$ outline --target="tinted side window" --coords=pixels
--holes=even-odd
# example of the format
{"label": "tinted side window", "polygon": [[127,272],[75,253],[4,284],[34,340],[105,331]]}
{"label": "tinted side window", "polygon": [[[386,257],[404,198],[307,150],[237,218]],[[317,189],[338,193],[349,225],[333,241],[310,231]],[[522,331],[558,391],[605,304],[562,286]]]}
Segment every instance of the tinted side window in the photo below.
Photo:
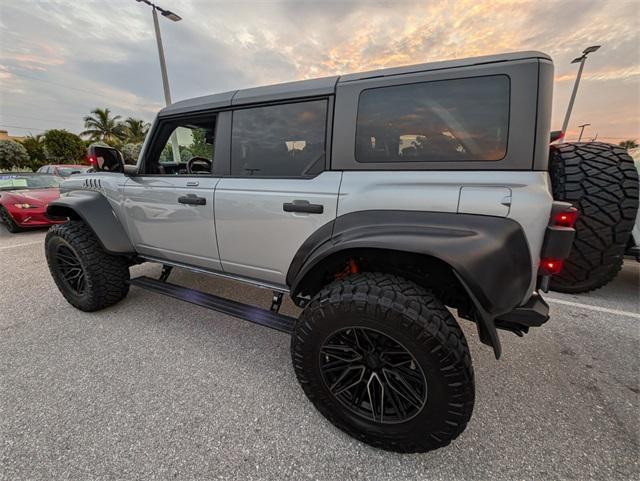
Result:
{"label": "tinted side window", "polygon": [[509,119],[509,78],[504,75],[418,83],[370,89],[362,92],[359,99],[356,135],[356,158],[357,162],[478,161],[499,160],[506,156]]}
{"label": "tinted side window", "polygon": [[304,102],[267,106],[234,111],[232,129],[231,174],[243,176],[261,176],[284,177],[311,175],[319,172],[324,168],[327,106],[326,100]]}

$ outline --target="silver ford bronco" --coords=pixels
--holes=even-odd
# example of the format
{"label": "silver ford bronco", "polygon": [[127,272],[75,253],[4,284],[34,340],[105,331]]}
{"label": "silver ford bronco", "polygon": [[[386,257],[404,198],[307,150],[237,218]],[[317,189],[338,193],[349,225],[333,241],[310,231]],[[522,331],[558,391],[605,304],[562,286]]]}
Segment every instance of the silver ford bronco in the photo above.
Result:
{"label": "silver ford bronco", "polygon": [[[557,168],[559,179],[550,179],[551,162],[574,161],[583,143],[549,149],[553,70],[551,58],[541,52],[523,52],[410,66],[233,91],[178,102],[159,111],[135,166],[125,165],[118,150],[99,146],[89,150],[97,172],[75,176],[63,183],[61,198],[48,206],[48,216],[69,221],[51,228],[46,239],[46,254],[51,274],[64,297],[79,310],[95,311],[119,302],[134,285],[291,334],[292,363],[303,390],[319,411],[338,428],[373,446],[398,452],[423,452],[447,445],[465,429],[474,407],[474,376],[469,349],[459,323],[462,319],[475,323],[480,340],[501,357],[499,329],[521,334],[548,321],[548,307],[541,296],[568,257],[574,240],[577,209],[553,192],[563,193],[575,172]],[[167,282],[172,268],[177,267],[273,290],[271,309],[262,309]],[[163,265],[161,278],[130,277],[129,266],[150,261]],[[285,293],[302,309],[298,319],[278,313]],[[611,145],[605,149],[615,162],[620,156]]]}

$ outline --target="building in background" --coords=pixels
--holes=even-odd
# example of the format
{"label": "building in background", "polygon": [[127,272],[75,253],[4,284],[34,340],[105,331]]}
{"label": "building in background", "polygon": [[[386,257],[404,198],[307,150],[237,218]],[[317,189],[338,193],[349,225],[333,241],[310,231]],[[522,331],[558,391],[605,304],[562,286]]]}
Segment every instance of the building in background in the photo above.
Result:
{"label": "building in background", "polygon": [[21,141],[25,139],[27,137],[21,136],[12,136],[8,134],[8,131],[4,130],[0,130],[0,140],[6,140]]}

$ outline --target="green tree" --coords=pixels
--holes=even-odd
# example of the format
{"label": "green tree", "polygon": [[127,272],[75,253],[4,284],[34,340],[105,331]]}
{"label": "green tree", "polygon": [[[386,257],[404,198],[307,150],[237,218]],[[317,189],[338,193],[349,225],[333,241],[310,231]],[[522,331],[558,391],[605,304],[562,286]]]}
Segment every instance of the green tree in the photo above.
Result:
{"label": "green tree", "polygon": [[125,133],[125,129],[123,125],[119,123],[120,115],[111,116],[111,110],[107,108],[103,109],[97,108],[91,111],[92,115],[84,117],[85,129],[87,129],[80,134],[89,136],[93,140],[97,140],[112,143],[124,138]]}
{"label": "green tree", "polygon": [[62,129],[53,129],[46,132],[44,136],[44,151],[47,160],[52,163],[75,163],[84,159],[86,153],[85,144],[79,136]]}
{"label": "green tree", "polygon": [[620,146],[628,150],[630,149],[637,148],[639,145],[636,139],[629,139],[623,141],[619,143],[619,147]]}
{"label": "green tree", "polygon": [[148,132],[149,128],[149,124],[143,120],[129,117],[122,123],[124,130],[124,138],[128,144],[137,144],[143,142]]}
{"label": "green tree", "polygon": [[[171,142],[167,142],[161,153],[160,158],[160,162],[173,162],[173,151]],[[194,155],[189,147],[183,146],[179,146],[180,158],[181,162],[186,162],[191,159]]]}
{"label": "green tree", "polygon": [[213,146],[207,142],[206,137],[206,131],[203,129],[197,129],[192,129],[192,144],[189,146],[189,150],[193,153],[194,156],[204,157],[211,160],[213,152]]}
{"label": "green tree", "polygon": [[47,161],[44,150],[44,136],[40,134],[34,135],[30,135],[21,141],[21,143],[25,148],[29,156],[29,167],[34,171],[46,164]]}
{"label": "green tree", "polygon": [[0,140],[0,169],[7,170],[12,170],[18,168],[23,168],[28,167],[29,161],[29,157],[27,151],[24,146],[17,142],[10,140]]}
{"label": "green tree", "polygon": [[125,143],[120,149],[123,155],[126,164],[136,165],[142,146],[142,143]]}

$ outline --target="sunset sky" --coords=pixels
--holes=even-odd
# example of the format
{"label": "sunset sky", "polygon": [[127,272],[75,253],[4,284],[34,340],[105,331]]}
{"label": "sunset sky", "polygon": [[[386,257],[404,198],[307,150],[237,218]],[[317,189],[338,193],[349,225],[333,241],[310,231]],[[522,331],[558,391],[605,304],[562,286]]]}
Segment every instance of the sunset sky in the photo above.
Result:
{"label": "sunset sky", "polygon": [[[157,0],[158,4],[184,17],[178,24],[160,17],[173,99],[177,100],[237,88],[393,66],[521,50],[540,50],[553,56],[556,72],[552,127],[560,128],[577,68],[569,63],[588,45],[599,44],[603,47],[588,59],[568,135],[575,138],[578,124],[591,123],[584,135],[616,143],[623,139],[640,138],[640,0],[566,0],[562,2],[481,0],[465,1],[320,1],[310,2]],[[0,0],[0,128],[14,135],[36,134],[51,128],[64,128],[77,133],[83,130],[82,117],[95,107],[107,107],[117,114],[151,119],[164,102],[150,8],[133,0],[73,1]]]}

